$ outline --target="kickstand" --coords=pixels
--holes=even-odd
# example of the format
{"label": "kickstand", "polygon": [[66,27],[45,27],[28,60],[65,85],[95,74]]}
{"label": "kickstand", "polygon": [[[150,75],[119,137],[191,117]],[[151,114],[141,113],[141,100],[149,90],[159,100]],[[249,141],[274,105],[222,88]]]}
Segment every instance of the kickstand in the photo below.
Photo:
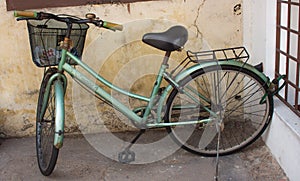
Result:
{"label": "kickstand", "polygon": [[123,151],[118,154],[118,158],[119,162],[127,164],[135,160],[135,153],[129,149],[133,146],[133,145],[139,138],[144,132],[145,134],[145,129],[141,129],[137,136],[136,136],[124,150],[125,151]]}
{"label": "kickstand", "polygon": [[217,144],[217,148],[216,163],[216,167],[214,179],[216,181],[218,181],[219,175],[219,154],[220,140],[221,132],[219,123],[215,126],[217,126],[218,136]]}

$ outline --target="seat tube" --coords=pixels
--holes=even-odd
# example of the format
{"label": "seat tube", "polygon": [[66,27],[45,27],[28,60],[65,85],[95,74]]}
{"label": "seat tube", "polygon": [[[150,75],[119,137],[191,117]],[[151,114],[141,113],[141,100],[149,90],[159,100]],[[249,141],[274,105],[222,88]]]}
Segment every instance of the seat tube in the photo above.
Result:
{"label": "seat tube", "polygon": [[144,118],[145,121],[148,115],[149,115],[151,110],[154,105],[155,99],[160,87],[163,77],[163,76],[165,72],[167,68],[168,70],[169,64],[168,66],[168,61],[171,54],[171,52],[169,51],[167,51],[164,57],[163,62],[160,67],[160,69],[155,82],[152,90],[150,100],[144,114],[143,118]]}

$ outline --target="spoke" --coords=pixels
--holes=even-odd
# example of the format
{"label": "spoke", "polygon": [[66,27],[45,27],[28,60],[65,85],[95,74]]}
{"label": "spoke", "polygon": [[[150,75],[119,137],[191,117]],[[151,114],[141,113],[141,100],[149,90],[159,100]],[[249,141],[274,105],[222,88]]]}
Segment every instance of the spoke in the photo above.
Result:
{"label": "spoke", "polygon": [[[250,95],[246,100],[239,105],[232,109],[234,110],[228,114],[227,117],[231,115],[235,110],[246,102],[258,92],[259,91],[256,91]],[[248,93],[252,91],[251,89]],[[261,88],[260,87],[260,89],[261,89]]]}
{"label": "spoke", "polygon": [[[223,140],[231,140],[233,138],[229,137],[231,138],[228,138],[226,133],[223,133],[222,136],[223,138],[223,136],[227,138]],[[234,146],[230,143],[232,142],[227,142],[227,145],[228,143],[230,147],[232,147]],[[223,143],[223,148],[225,148],[225,145],[224,147],[225,143]]]}
{"label": "spoke", "polygon": [[[207,99],[207,95],[209,98],[209,92],[206,91],[202,88],[204,87],[200,85],[202,84],[200,84],[198,79],[196,80],[195,81],[197,85],[204,93],[205,94],[201,95],[205,97],[205,95]],[[202,78],[203,78],[203,77],[202,76]]]}
{"label": "spoke", "polygon": [[199,91],[194,89],[193,87],[189,86],[187,86],[186,89],[190,91],[190,92],[194,94],[199,98],[200,102],[203,100],[203,103],[205,100],[206,103],[210,103],[210,100],[199,92]]}
{"label": "spoke", "polygon": [[264,115],[256,114],[255,113],[265,112],[265,110],[260,111],[248,112],[244,112],[236,110],[235,112],[240,113],[243,115],[249,115],[261,117],[264,117]]}
{"label": "spoke", "polygon": [[49,97],[47,103],[47,107],[42,120],[41,127],[41,151],[42,157],[43,167],[47,168],[49,163],[49,161],[51,158],[51,153],[53,142],[54,129],[55,119],[55,98],[53,90],[53,86],[52,85],[49,93]]}
{"label": "spoke", "polygon": [[[242,115],[243,116],[245,115],[243,114],[239,114],[237,115],[231,116],[232,119],[230,120],[240,119]],[[262,125],[262,122],[258,121],[260,122],[258,122],[254,120],[250,120],[252,124],[253,123],[258,125]],[[227,117],[226,120],[228,120]],[[243,120],[246,121],[248,120]]]}
{"label": "spoke", "polygon": [[[246,105],[250,104],[250,106],[247,107],[250,107],[253,105],[254,107],[256,105],[257,106],[261,106],[265,104],[261,104],[258,102],[262,99],[260,98],[256,98],[258,99],[254,99],[248,102],[246,102],[242,105]],[[244,108],[248,108],[246,107],[248,106],[244,106]],[[256,104],[251,104],[254,103],[255,103],[256,101]]]}
{"label": "spoke", "polygon": [[[211,121],[199,124],[193,124],[193,126],[175,127],[170,127],[182,145],[184,149],[191,150],[196,152],[215,156],[219,154],[225,155],[246,146],[260,134],[262,129],[269,114],[269,102],[262,104],[259,103],[262,97],[266,91],[263,83],[261,84],[259,77],[250,73],[250,74],[241,67],[240,69],[236,67],[224,66],[224,70],[219,70],[215,67],[209,71],[203,73],[195,74],[191,82],[187,82],[184,86],[184,94],[178,92],[176,96],[177,101],[173,102],[174,110],[171,110],[170,120],[175,121],[185,121],[207,119]],[[198,105],[197,108],[188,107],[191,105]],[[210,101],[206,103],[203,99],[205,98]],[[204,104],[209,110],[203,108]],[[180,101],[178,105],[174,104],[176,102]]]}
{"label": "spoke", "polygon": [[[241,72],[237,72],[236,74],[230,83],[229,86],[226,87],[226,89],[229,90],[229,89],[232,85],[234,81],[239,74]],[[222,99],[224,95],[225,96],[227,92],[228,91],[226,91],[222,97]]]}
{"label": "spoke", "polygon": [[[236,90],[238,90],[238,88],[241,84],[242,81],[243,83],[244,78],[245,80],[246,75],[244,75],[241,81],[238,82],[235,88],[232,89],[234,90],[229,97],[233,95]],[[227,88],[227,90],[222,97],[224,97],[227,93],[229,89],[231,86]],[[230,84],[233,85],[233,82]],[[232,81],[234,81],[233,79]]]}
{"label": "spoke", "polygon": [[[257,99],[252,100],[248,102],[249,101],[244,102],[244,104],[240,104],[238,107],[234,107],[234,109],[232,108],[233,109],[229,109],[227,110],[232,110],[241,108],[242,106],[243,109],[252,107],[259,106],[260,107],[264,105],[256,102],[262,99],[261,98],[257,98]],[[258,104],[253,104],[253,103],[257,103]]]}
{"label": "spoke", "polygon": [[199,149],[205,149],[213,140],[217,133],[216,122],[216,120],[214,120],[212,121],[206,125],[198,145]]}
{"label": "spoke", "polygon": [[204,76],[202,76],[203,81],[208,94],[208,97],[211,97],[210,92],[208,89],[206,82],[204,79]]}
{"label": "spoke", "polygon": [[215,113],[212,111],[207,107],[203,105],[202,105],[200,97],[196,98],[191,94],[184,89],[183,92],[184,95],[186,96],[192,101],[208,112],[212,115],[215,116]]}
{"label": "spoke", "polygon": [[[254,83],[242,90],[241,90],[236,94],[233,96],[231,93],[231,97],[227,100],[229,101],[230,99],[230,102],[226,105],[228,105],[233,102],[235,101],[236,96],[242,93],[254,85],[255,85],[255,81]],[[250,84],[251,79],[247,84],[247,86],[249,82]],[[257,91],[259,91],[258,89]],[[246,97],[245,95],[244,97]]]}

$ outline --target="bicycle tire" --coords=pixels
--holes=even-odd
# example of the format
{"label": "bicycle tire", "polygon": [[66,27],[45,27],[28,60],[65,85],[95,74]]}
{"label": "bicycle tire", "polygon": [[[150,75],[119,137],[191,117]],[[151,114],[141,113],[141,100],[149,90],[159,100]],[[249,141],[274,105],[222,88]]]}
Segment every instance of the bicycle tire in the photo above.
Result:
{"label": "bicycle tire", "polygon": [[36,123],[36,146],[38,165],[41,172],[44,176],[49,176],[53,171],[55,167],[58,156],[59,150],[54,145],[55,123],[55,100],[54,81],[52,82],[49,95],[47,101],[46,100],[47,107],[44,115],[41,115],[41,110],[43,105],[43,101],[47,85],[49,80],[51,76],[57,72],[57,68],[49,68],[45,73],[41,84],[40,89],[37,108]]}
{"label": "bicycle tire", "polygon": [[[219,74],[218,86],[227,88],[219,96],[222,103],[219,109],[222,115],[222,122],[218,128],[221,132],[221,137],[219,141],[219,155],[227,155],[238,151],[246,147],[258,139],[268,126],[272,118],[273,110],[273,97],[269,95],[264,103],[259,102],[268,89],[267,84],[256,74],[246,69],[236,66],[221,65],[208,67],[195,71],[185,78],[180,83],[181,87],[185,90],[188,85],[198,86],[197,90],[208,97],[210,93],[206,80],[208,80],[209,75]],[[217,150],[218,134],[214,133],[217,127],[213,128],[209,123],[198,124],[193,125],[175,126],[166,127],[169,134],[174,141],[184,149],[190,152],[204,156],[217,156]],[[186,117],[192,118],[193,113],[199,119],[210,118],[210,114],[200,106],[195,110],[185,110],[182,106],[179,110],[177,103],[181,106],[187,102],[190,104],[189,98],[185,98],[184,94],[180,93],[178,89],[174,88],[170,94],[166,103],[167,107],[164,119],[166,123],[175,122],[179,120],[184,121]],[[208,107],[218,107],[206,101],[200,100],[201,104]],[[202,138],[205,142],[209,142],[200,147]],[[209,136],[203,136],[204,131],[206,135],[212,134]],[[225,86],[221,83],[226,82]]]}

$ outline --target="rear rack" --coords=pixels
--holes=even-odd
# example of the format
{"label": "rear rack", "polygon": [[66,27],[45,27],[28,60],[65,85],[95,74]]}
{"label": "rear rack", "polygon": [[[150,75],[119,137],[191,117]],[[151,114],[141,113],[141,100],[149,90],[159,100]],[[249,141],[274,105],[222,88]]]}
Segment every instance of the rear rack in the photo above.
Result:
{"label": "rear rack", "polygon": [[240,61],[246,64],[249,59],[249,55],[245,47],[234,47],[232,48],[220,49],[205,51],[197,52],[193,52],[189,50],[187,52],[187,57],[174,69],[170,72],[171,75],[178,74],[184,70],[190,63],[200,63],[204,61],[230,61],[228,60]]}
{"label": "rear rack", "polygon": [[249,55],[245,47],[233,47],[235,48],[230,48],[213,50],[197,52],[187,51],[187,55],[190,60],[196,63],[200,63],[202,61],[225,61],[232,60],[241,61],[245,63],[249,60]]}

